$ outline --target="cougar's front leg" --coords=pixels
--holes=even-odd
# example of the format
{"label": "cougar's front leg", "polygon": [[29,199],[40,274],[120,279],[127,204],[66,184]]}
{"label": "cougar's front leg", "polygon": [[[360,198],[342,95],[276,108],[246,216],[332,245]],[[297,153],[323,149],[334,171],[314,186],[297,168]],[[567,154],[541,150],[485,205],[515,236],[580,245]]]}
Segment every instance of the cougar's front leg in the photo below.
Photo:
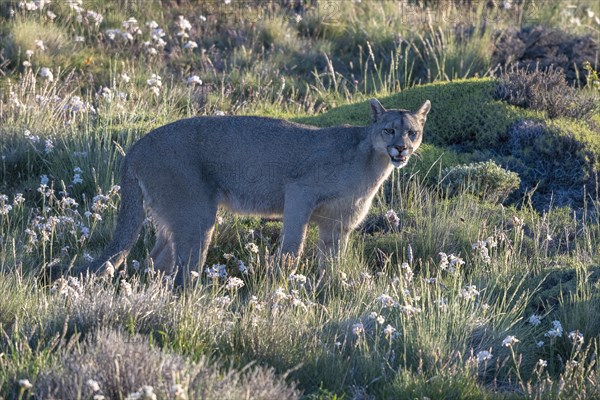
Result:
{"label": "cougar's front leg", "polygon": [[348,226],[344,226],[340,221],[330,220],[329,221],[323,220],[318,224],[319,230],[319,241],[318,245],[319,253],[319,264],[324,266],[324,261],[329,259],[336,258],[339,254],[343,254],[346,250],[349,237],[351,230]]}
{"label": "cougar's front leg", "polygon": [[283,226],[283,232],[281,236],[280,243],[281,253],[298,256],[302,254],[309,219],[312,212],[313,206],[312,202],[306,199],[301,190],[288,190],[285,195]]}

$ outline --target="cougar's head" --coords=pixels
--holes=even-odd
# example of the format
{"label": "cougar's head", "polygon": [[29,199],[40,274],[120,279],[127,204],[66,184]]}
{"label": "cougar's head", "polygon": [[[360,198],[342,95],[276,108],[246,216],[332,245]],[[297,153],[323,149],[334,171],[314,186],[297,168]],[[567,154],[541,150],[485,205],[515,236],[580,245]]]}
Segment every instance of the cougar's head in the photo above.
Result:
{"label": "cougar's head", "polygon": [[376,98],[370,101],[372,119],[372,123],[369,127],[375,150],[388,155],[392,164],[397,168],[401,168],[406,165],[410,157],[417,149],[420,145],[422,141],[423,130],[427,115],[431,106],[429,99],[414,113],[407,110],[386,110]]}

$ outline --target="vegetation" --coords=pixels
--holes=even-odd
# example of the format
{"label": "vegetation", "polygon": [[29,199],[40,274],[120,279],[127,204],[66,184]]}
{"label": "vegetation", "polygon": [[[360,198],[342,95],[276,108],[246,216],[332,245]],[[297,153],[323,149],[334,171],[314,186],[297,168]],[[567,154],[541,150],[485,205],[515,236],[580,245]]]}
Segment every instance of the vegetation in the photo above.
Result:
{"label": "vegetation", "polygon": [[[598,398],[598,343],[600,204],[597,182],[600,159],[598,88],[600,9],[597,2],[466,1],[275,1],[271,2],[122,0],[100,1],[5,1],[0,4],[0,320],[0,399],[25,398],[233,398],[398,398]],[[178,292],[146,263],[155,237],[148,225],[128,261],[128,269],[113,280],[100,277],[66,277],[50,283],[49,270],[90,261],[107,245],[120,199],[117,176],[122,155],[143,133],[172,120],[195,115],[254,114],[282,117],[319,126],[368,123],[368,98],[375,96],[387,107],[414,109],[426,99],[433,101],[421,153],[384,185],[364,225],[351,238],[349,253],[319,271],[314,254],[317,233],[311,228],[305,257],[295,265],[278,265],[273,258],[281,223],[221,212],[207,263],[188,288]]]}

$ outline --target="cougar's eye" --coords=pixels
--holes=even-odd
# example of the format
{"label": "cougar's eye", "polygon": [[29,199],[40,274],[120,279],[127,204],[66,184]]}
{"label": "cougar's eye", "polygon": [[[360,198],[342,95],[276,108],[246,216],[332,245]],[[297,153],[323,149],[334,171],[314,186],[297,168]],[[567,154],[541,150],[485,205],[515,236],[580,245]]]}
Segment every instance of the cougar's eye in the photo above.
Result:
{"label": "cougar's eye", "polygon": [[384,132],[389,135],[394,135],[395,131],[393,128],[387,128],[383,130],[385,131]]}
{"label": "cougar's eye", "polygon": [[412,130],[409,130],[407,133],[408,135],[411,139],[412,140],[417,137],[417,132]]}

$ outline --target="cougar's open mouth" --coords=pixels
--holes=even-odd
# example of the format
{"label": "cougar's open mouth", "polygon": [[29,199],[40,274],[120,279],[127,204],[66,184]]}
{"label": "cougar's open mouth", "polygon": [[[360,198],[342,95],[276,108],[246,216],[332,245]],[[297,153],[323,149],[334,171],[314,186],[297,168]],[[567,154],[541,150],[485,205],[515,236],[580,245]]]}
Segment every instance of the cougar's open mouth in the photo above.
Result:
{"label": "cougar's open mouth", "polygon": [[409,157],[408,155],[406,156],[400,155],[394,156],[390,155],[392,162],[397,163],[403,163],[408,161]]}
{"label": "cougar's open mouth", "polygon": [[408,150],[404,149],[401,151],[395,147],[392,147],[388,148],[388,153],[390,157],[392,164],[397,168],[403,167],[408,161],[410,157],[410,154]]}

